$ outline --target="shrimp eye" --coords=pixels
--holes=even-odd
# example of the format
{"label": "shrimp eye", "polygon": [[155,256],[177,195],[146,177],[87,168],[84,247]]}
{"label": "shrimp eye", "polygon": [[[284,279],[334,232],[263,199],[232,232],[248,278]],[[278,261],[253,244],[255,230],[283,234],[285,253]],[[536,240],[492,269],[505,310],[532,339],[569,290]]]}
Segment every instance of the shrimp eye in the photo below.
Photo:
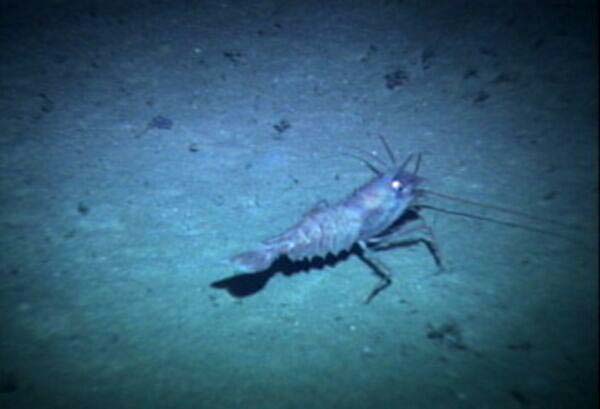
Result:
{"label": "shrimp eye", "polygon": [[403,187],[403,183],[398,180],[394,180],[391,182],[391,186],[394,190],[398,190]]}

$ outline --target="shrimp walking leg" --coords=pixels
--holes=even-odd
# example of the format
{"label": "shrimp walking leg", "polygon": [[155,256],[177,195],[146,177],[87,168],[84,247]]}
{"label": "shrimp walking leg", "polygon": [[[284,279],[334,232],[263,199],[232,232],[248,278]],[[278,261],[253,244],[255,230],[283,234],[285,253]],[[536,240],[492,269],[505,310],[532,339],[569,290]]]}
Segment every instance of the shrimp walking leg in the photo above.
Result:
{"label": "shrimp walking leg", "polygon": [[[441,251],[432,228],[428,225],[426,221],[421,215],[417,214],[417,220],[411,223],[400,225],[400,226],[384,236],[373,238],[368,241],[371,248],[376,251],[409,242],[422,242],[425,244],[432,255],[436,264],[441,271],[445,270]],[[416,233],[421,235],[406,238]]]}
{"label": "shrimp walking leg", "polygon": [[387,266],[377,257],[375,255],[375,251],[362,242],[358,242],[362,252],[359,256],[363,261],[370,266],[372,270],[380,279],[379,283],[377,284],[363,302],[367,304],[377,295],[392,283],[391,276],[391,272]]}

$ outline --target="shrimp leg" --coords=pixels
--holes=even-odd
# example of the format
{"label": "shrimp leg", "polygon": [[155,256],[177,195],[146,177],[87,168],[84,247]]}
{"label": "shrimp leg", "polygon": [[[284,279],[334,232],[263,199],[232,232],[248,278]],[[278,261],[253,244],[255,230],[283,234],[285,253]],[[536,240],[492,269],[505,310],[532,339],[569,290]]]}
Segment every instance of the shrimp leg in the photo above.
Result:
{"label": "shrimp leg", "polygon": [[[359,246],[362,251],[359,256],[363,262],[365,262],[380,279],[379,283],[376,285],[363,302],[367,304],[377,295],[392,284],[392,271],[374,254],[379,250],[395,246],[402,243],[411,242],[423,242],[427,246],[441,272],[445,270],[442,260],[441,253],[433,231],[423,218],[417,214],[418,220],[407,225],[401,225],[387,235],[370,239],[367,241],[358,241]],[[400,237],[415,233],[416,232],[422,232],[425,237],[420,237],[413,239],[399,239]]]}
{"label": "shrimp leg", "polygon": [[[384,236],[373,238],[368,241],[372,249],[376,251],[402,244],[408,242],[422,242],[425,244],[432,255],[436,264],[442,271],[445,270],[442,254],[434,233],[433,229],[428,225],[426,221],[420,214],[416,213],[417,220],[407,225],[401,225],[396,229]],[[401,238],[416,232],[421,233],[421,237],[409,238]]]}
{"label": "shrimp leg", "polygon": [[391,276],[391,272],[387,266],[377,257],[375,255],[375,250],[368,247],[363,241],[358,243],[362,251],[359,256],[363,262],[371,267],[372,271],[380,278],[379,282],[368,295],[364,301],[366,305],[377,295],[392,283]]}

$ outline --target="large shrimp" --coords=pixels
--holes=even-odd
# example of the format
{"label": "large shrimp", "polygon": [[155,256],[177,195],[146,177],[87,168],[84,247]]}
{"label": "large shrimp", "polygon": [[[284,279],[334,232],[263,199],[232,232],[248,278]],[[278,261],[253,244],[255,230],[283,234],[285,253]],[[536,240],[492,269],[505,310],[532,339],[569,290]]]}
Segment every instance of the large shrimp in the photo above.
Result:
{"label": "large shrimp", "polygon": [[[360,258],[371,267],[380,280],[364,301],[369,302],[381,291],[391,284],[391,274],[389,269],[373,255],[375,250],[390,246],[401,237],[409,233],[420,232],[426,233],[417,240],[425,242],[433,255],[437,265],[442,268],[440,253],[432,231],[419,214],[417,200],[422,192],[418,187],[425,180],[417,175],[419,168],[421,155],[411,155],[399,166],[385,139],[381,138],[391,162],[383,172],[367,160],[362,159],[376,176],[335,205],[329,205],[325,202],[320,202],[302,216],[299,222],[281,234],[263,241],[256,249],[236,255],[231,260],[237,271],[248,273],[267,270],[280,257],[285,256],[293,261],[326,256],[330,253],[336,255],[344,251],[350,251],[357,243],[360,248]],[[414,157],[415,163],[412,172],[406,169]]]}

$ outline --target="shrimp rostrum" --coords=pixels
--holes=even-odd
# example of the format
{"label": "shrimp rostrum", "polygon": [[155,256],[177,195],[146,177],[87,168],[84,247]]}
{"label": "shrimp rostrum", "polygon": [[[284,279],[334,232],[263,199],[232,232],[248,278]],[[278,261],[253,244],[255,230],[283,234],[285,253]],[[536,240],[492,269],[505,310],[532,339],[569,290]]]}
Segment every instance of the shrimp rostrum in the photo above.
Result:
{"label": "shrimp rostrum", "polygon": [[[391,284],[391,271],[374,255],[375,251],[391,247],[396,243],[405,240],[407,234],[423,233],[413,241],[423,241],[432,253],[438,267],[442,267],[439,250],[431,230],[419,214],[417,200],[421,193],[418,186],[425,180],[417,175],[419,168],[421,155],[410,156],[401,164],[397,164],[394,156],[383,138],[382,139],[391,161],[383,171],[366,160],[362,159],[376,175],[368,182],[335,205],[331,205],[321,202],[305,213],[299,222],[278,236],[265,240],[254,250],[235,255],[231,260],[237,271],[249,273],[267,270],[280,257],[285,256],[293,262],[318,257],[323,258],[330,254],[337,255],[344,251],[349,251],[357,245],[360,258],[367,264],[380,279],[378,283],[364,301],[369,302],[381,291]],[[407,169],[412,161],[414,165],[412,172]],[[383,160],[375,156],[382,164]]]}

